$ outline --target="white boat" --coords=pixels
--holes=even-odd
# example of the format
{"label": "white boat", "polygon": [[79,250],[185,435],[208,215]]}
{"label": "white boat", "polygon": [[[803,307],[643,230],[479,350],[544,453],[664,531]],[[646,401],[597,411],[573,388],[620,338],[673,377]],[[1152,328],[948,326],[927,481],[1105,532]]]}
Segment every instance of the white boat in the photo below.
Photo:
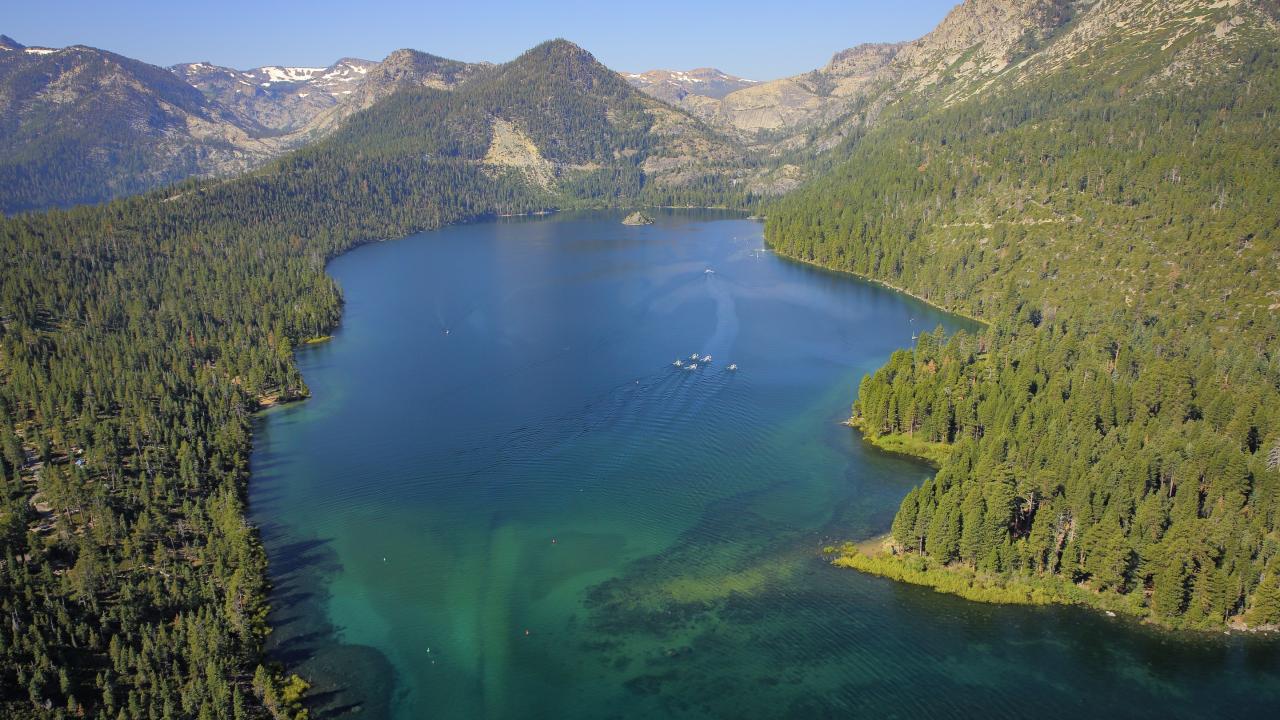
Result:
{"label": "white boat", "polygon": [[731,364],[726,368],[730,371],[736,371],[738,367],[736,364]]}
{"label": "white boat", "polygon": [[706,268],[704,272],[706,274],[713,274],[716,272],[712,269],[710,268]]}
{"label": "white boat", "polygon": [[697,370],[699,366],[695,363],[690,363],[686,368],[686,369],[691,370]]}
{"label": "white boat", "polygon": [[676,367],[680,367],[683,365],[683,361],[680,359],[676,359],[673,364]]}
{"label": "white boat", "polygon": [[699,359],[699,354],[695,352],[690,355],[690,359],[695,361]]}
{"label": "white boat", "polygon": [[703,363],[709,363],[712,361],[712,357],[710,355],[705,355],[701,359]]}

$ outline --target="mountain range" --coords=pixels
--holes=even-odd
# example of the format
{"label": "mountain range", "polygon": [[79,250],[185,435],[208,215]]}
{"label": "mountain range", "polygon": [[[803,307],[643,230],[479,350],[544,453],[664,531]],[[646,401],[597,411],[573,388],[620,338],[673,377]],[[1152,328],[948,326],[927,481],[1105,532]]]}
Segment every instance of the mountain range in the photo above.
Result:
{"label": "mountain range", "polygon": [[444,59],[412,50],[397,50],[379,63],[347,57],[326,68],[266,66],[243,72],[202,62],[162,68],[81,44],[61,49],[29,47],[0,35],[0,210],[10,212],[98,201],[142,191],[191,176],[231,176],[333,132],[343,120],[405,86],[450,89],[484,67]]}
{"label": "mountain range", "polygon": [[[29,47],[0,35],[0,210],[11,212],[98,201],[151,188],[191,176],[232,176],[333,133],[349,117],[407,86],[451,90],[494,66],[459,62],[408,49],[395,51],[379,62],[346,57],[327,67],[266,66],[242,71],[202,61],[161,68],[81,45],[61,49]],[[739,78],[712,68],[650,71],[620,75],[632,86],[682,112],[665,117],[684,127],[683,114],[704,126],[695,133],[716,138],[721,150],[715,162],[721,165],[730,146],[738,164],[754,166],[732,180],[757,196],[786,193],[812,174],[815,160],[874,123],[883,108],[904,97],[920,98],[937,87],[949,87],[957,98],[1026,57],[1090,3],[1061,0],[962,3],[933,31],[912,43],[864,44],[837,52],[825,66],[796,76],[763,82]],[[706,172],[689,170],[693,163],[685,157],[685,176],[703,176]],[[648,169],[674,166],[656,161]]]}
{"label": "mountain range", "polygon": [[[266,66],[242,71],[201,61],[162,68],[82,45],[60,48],[27,47],[0,35],[0,210],[11,212],[98,201],[145,190],[191,176],[231,176],[333,133],[347,118],[406,86],[450,90],[494,66],[453,61],[410,49],[397,50],[379,62],[346,57],[327,67]],[[809,175],[808,162],[838,145],[853,127],[873,120],[877,108],[917,86],[940,80],[936,69],[965,51],[976,57],[956,77],[971,77],[997,68],[996,58],[1012,57],[1018,43],[1032,42],[1055,15],[1046,8],[1013,18],[1006,7],[965,4],[931,34],[913,43],[862,45],[836,53],[824,67],[797,76],[764,82],[739,78],[712,68],[648,71],[621,75],[631,86],[701,122],[703,133],[737,149],[737,162],[756,165],[755,170],[734,179],[763,197],[788,191]],[[992,35],[991,28],[1033,28],[1008,35]]]}

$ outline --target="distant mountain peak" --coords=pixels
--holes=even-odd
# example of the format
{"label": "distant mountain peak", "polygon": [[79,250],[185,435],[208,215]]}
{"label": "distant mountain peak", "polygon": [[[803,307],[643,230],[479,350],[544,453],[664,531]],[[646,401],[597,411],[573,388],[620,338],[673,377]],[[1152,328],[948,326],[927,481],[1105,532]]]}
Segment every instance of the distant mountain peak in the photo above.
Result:
{"label": "distant mountain peak", "polygon": [[588,57],[594,60],[594,57],[585,49],[573,42],[563,38],[557,38],[542,42],[525,53],[526,54],[539,52],[572,54],[581,57]]}
{"label": "distant mountain peak", "polygon": [[651,70],[639,73],[625,73],[624,77],[633,85],[647,94],[670,103],[677,104],[687,96],[692,95],[716,99],[720,99],[732,92],[759,84],[759,81],[747,79],[735,76],[713,67],[701,67],[690,70]]}
{"label": "distant mountain peak", "polygon": [[540,44],[522,54],[510,62],[499,67],[502,74],[522,73],[531,77],[544,75],[555,78],[578,90],[593,88],[602,90],[608,88],[607,93],[613,95],[629,92],[631,88],[619,75],[602,64],[589,52],[568,40],[554,39]]}
{"label": "distant mountain peak", "polygon": [[6,35],[0,34],[0,51],[12,51],[25,49],[25,46]]}
{"label": "distant mountain peak", "polygon": [[512,63],[517,65],[540,64],[551,66],[561,65],[565,68],[582,68],[601,69],[608,71],[591,53],[574,43],[561,38],[543,42],[518,56]]}

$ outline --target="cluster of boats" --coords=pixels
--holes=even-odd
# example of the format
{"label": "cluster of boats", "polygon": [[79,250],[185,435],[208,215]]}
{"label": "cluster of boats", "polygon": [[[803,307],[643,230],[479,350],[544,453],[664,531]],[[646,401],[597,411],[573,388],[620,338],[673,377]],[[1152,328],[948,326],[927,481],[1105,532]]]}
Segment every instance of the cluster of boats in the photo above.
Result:
{"label": "cluster of boats", "polygon": [[[690,355],[688,363],[683,359],[677,359],[673,362],[673,366],[677,368],[690,371],[698,369],[700,361],[703,365],[709,365],[712,361],[712,355],[701,355],[695,352]],[[735,363],[727,366],[726,369],[730,371],[735,371],[739,368]]]}

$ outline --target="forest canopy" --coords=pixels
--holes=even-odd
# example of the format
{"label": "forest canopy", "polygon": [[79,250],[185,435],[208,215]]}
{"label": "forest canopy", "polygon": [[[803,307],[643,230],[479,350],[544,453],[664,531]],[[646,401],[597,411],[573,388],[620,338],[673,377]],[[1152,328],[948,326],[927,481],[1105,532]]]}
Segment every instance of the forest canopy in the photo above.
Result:
{"label": "forest canopy", "polygon": [[1274,40],[1237,45],[1197,82],[1158,75],[1164,66],[1131,61],[1132,57],[1162,57],[1153,47],[1120,46],[1033,83],[1008,82],[987,94],[948,106],[922,101],[871,130],[832,172],[768,208],[767,241],[784,254],[886,282],[989,323],[986,331],[947,338],[929,333],[861,382],[854,419],[870,438],[906,437],[951,448],[937,476],[906,496],[892,526],[896,552],[1008,580],[1057,578],[1125,598],[1134,612],[1177,627],[1280,623],[1280,342],[1280,147],[1275,117],[1280,99],[1280,53]]}

